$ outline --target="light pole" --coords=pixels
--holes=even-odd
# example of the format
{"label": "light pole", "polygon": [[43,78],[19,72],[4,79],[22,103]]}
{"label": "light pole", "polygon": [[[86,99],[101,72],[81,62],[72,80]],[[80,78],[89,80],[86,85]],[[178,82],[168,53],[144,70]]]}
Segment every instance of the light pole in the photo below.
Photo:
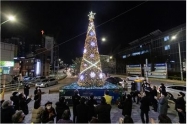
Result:
{"label": "light pole", "polygon": [[[180,42],[178,40],[178,45],[179,57],[180,67],[181,79],[183,82],[183,72],[182,67],[181,54]],[[176,34],[174,37],[173,35],[171,39],[174,40],[176,39]],[[182,29],[181,30],[182,32]]]}
{"label": "light pole", "polygon": [[5,21],[0,24],[2,25],[7,22],[10,21],[15,21],[15,17],[13,16],[8,16],[8,20]]}

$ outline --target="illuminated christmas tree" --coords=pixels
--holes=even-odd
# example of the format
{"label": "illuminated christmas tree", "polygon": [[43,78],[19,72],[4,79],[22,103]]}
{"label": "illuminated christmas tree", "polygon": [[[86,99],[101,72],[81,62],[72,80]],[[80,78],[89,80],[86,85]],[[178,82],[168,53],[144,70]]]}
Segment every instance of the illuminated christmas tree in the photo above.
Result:
{"label": "illuminated christmas tree", "polygon": [[100,56],[99,54],[97,42],[96,34],[95,30],[94,21],[93,21],[95,13],[94,13],[91,11],[88,16],[89,16],[89,24],[86,36],[85,44],[83,53],[83,57],[81,62],[80,71],[78,82],[78,85],[81,86],[91,87],[92,86],[103,86],[104,82],[103,81],[103,76],[101,68]]}

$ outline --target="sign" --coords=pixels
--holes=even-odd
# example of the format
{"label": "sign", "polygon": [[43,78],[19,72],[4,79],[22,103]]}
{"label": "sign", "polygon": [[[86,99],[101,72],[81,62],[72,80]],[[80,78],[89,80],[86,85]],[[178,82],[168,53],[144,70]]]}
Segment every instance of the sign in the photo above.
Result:
{"label": "sign", "polygon": [[142,74],[141,65],[139,64],[135,65],[126,65],[126,69],[127,75],[135,75],[136,74],[141,75]]}
{"label": "sign", "polygon": [[157,78],[167,78],[167,64],[165,63],[156,63],[158,64],[154,64],[155,71],[151,71],[151,64],[148,64],[148,65],[147,69],[145,63],[144,65],[144,71],[145,77],[147,72],[148,72],[148,77]]}
{"label": "sign", "polygon": [[14,66],[14,62],[12,61],[0,61],[0,67],[13,67]]}

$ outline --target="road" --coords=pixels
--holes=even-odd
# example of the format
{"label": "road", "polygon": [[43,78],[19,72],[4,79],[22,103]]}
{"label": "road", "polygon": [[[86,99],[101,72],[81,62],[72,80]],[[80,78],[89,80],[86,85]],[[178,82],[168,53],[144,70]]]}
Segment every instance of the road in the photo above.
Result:
{"label": "road", "polygon": [[[55,107],[55,103],[59,100],[59,95],[58,93],[48,94],[50,88],[51,89],[58,89],[60,87],[68,84],[77,81],[77,78],[66,78],[60,81],[59,80],[59,84],[45,88],[42,88],[42,91],[46,93],[42,95],[41,106],[44,106],[47,101],[49,101],[53,102],[53,107]],[[118,123],[119,118],[122,117],[121,110],[122,109],[118,109],[116,105],[112,105],[111,114],[111,122],[114,123]],[[140,105],[133,103],[132,116],[134,123],[141,123],[140,112],[140,108],[139,110]],[[178,123],[178,117],[176,111],[174,109],[174,104],[170,103],[170,107],[168,111],[168,115],[171,119],[173,123]],[[32,123],[30,122],[31,118],[31,113],[33,108],[34,102],[34,100],[32,100],[28,105],[29,109],[29,113],[25,118],[25,123]],[[150,118],[154,118],[155,121],[157,121],[158,117],[158,113],[153,111],[154,110],[150,110],[149,115]],[[5,92],[5,100],[8,100],[10,97],[12,92]],[[34,90],[35,89],[33,86],[30,90],[30,94],[32,94],[33,96]],[[72,115],[72,107],[70,107],[71,111],[71,113]],[[22,88],[19,92],[23,92]],[[157,85],[158,83],[160,84],[160,82],[157,83],[157,81],[156,80]],[[71,115],[71,120],[73,116]],[[152,107],[149,108],[152,109]]]}

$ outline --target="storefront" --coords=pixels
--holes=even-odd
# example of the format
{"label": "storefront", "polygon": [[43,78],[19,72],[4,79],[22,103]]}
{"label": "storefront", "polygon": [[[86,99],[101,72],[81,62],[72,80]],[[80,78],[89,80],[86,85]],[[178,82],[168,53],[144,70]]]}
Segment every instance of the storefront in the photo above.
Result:
{"label": "storefront", "polygon": [[12,75],[13,68],[14,66],[14,62],[12,61],[0,61],[0,75],[5,74]]}

